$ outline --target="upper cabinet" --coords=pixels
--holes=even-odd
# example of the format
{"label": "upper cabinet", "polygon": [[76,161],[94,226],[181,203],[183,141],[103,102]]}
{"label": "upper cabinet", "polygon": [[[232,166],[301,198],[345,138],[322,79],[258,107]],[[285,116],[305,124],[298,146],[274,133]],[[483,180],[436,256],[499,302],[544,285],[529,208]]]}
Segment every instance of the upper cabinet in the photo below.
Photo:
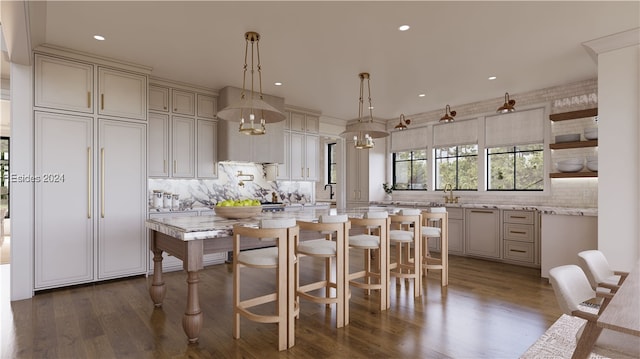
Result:
{"label": "upper cabinet", "polygon": [[147,114],[147,81],[146,76],[102,67],[98,67],[98,82],[100,98],[100,103],[98,113],[104,115],[129,118],[141,120],[146,120]]}
{"label": "upper cabinet", "polygon": [[317,181],[319,177],[318,161],[320,148],[320,143],[318,134],[319,130],[319,116],[311,113],[294,110],[287,111],[288,118],[286,122],[289,124],[289,141],[286,145],[286,165],[282,168],[292,180],[300,180]]}
{"label": "upper cabinet", "polygon": [[73,111],[87,113],[93,113],[94,109],[93,102],[93,65],[89,64],[36,54],[35,57],[35,106]]}
{"label": "upper cabinet", "polygon": [[201,94],[197,94],[197,116],[203,118],[214,119],[216,115],[217,111],[217,102],[215,97]]}
{"label": "upper cabinet", "polygon": [[167,112],[169,111],[169,88],[151,85],[149,87],[149,110]]}
{"label": "upper cabinet", "polygon": [[172,103],[173,113],[191,116],[195,116],[195,93],[172,89]]}
{"label": "upper cabinet", "polygon": [[317,134],[319,131],[319,117],[314,115],[307,114],[299,112],[289,111],[290,121],[290,130],[292,131],[313,133]]}

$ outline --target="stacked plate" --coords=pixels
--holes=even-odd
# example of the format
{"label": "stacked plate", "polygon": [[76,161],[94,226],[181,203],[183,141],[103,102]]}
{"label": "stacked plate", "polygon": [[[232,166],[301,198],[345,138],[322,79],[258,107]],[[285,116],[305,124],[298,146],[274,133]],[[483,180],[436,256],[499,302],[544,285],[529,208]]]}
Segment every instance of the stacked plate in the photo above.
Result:
{"label": "stacked plate", "polygon": [[573,159],[570,159],[559,161],[556,164],[558,171],[563,172],[577,172],[581,171],[584,167],[584,159],[575,158],[571,158]]}
{"label": "stacked plate", "polygon": [[598,128],[596,127],[593,127],[589,128],[585,128],[584,131],[584,135],[585,139],[590,140],[594,140],[598,138]]}
{"label": "stacked plate", "polygon": [[598,170],[598,160],[597,156],[592,156],[594,157],[587,157],[587,168],[591,171],[597,172]]}

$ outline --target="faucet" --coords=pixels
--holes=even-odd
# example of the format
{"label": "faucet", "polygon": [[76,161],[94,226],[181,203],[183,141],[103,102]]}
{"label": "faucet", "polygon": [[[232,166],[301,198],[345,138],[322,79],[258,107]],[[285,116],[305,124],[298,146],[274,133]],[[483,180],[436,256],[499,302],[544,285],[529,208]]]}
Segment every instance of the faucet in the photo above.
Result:
{"label": "faucet", "polygon": [[333,191],[333,187],[332,184],[325,184],[324,189],[325,190],[326,190],[328,186],[330,189],[330,199],[334,199],[333,198],[335,194]]}
{"label": "faucet", "polygon": [[[453,188],[451,184],[449,183],[447,183],[444,188],[445,196],[445,203],[458,203],[459,196],[454,197],[453,194]],[[446,192],[449,191],[449,196],[446,196]]]}

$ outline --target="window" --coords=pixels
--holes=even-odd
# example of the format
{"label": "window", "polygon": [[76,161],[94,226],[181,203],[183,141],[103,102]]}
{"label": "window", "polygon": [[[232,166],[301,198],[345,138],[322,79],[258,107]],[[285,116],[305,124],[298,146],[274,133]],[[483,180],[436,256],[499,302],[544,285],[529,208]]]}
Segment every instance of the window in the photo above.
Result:
{"label": "window", "polygon": [[454,190],[477,190],[478,186],[478,173],[477,169],[478,153],[477,144],[465,145],[435,148],[435,190],[443,190],[447,184],[451,184]]}
{"label": "window", "polygon": [[544,175],[543,156],[543,144],[535,144],[533,145],[523,145],[517,146],[495,147],[487,149],[487,180],[488,178],[487,190],[499,191],[503,190],[516,191],[539,191],[543,190],[543,179]]}
{"label": "window", "polygon": [[427,190],[427,151],[426,150],[405,151],[393,153],[393,185],[396,190]]}
{"label": "window", "polygon": [[336,152],[336,143],[327,143],[327,174],[328,184],[337,184],[337,166],[336,157],[337,159]]}

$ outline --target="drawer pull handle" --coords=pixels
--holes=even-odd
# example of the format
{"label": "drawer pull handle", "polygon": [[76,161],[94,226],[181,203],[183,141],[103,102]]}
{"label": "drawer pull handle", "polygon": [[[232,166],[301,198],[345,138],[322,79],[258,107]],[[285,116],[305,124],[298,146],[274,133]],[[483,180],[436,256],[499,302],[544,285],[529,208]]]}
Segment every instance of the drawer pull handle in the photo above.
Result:
{"label": "drawer pull handle", "polygon": [[524,250],[518,250],[512,249],[509,251],[513,252],[522,253],[526,253],[526,251]]}
{"label": "drawer pull handle", "polygon": [[470,211],[473,213],[479,213],[492,214],[493,212],[494,211],[489,211],[475,210]]}
{"label": "drawer pull handle", "polygon": [[104,110],[104,94],[101,94],[101,110]]}
{"label": "drawer pull handle", "polygon": [[523,235],[527,234],[526,232],[522,231],[510,231],[510,233],[515,234],[523,234]]}
{"label": "drawer pull handle", "polygon": [[87,107],[90,108],[91,108],[91,93],[89,90],[87,93]]}
{"label": "drawer pull handle", "polygon": [[525,219],[528,217],[524,216],[510,216],[511,218],[518,219]]}

